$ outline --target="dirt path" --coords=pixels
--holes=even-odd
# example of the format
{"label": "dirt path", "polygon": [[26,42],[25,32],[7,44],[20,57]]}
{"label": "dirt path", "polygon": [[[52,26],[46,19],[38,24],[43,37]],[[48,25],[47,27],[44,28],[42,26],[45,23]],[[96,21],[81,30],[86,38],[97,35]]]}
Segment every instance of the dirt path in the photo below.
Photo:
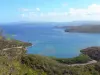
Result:
{"label": "dirt path", "polygon": [[86,63],[81,64],[77,64],[65,65],[68,66],[81,66],[90,64],[94,64],[98,62],[95,60],[91,60],[93,61],[90,61]]}
{"label": "dirt path", "polygon": [[11,49],[15,48],[20,49],[24,47],[21,46],[20,47],[16,47],[8,48],[1,49],[5,51]]}

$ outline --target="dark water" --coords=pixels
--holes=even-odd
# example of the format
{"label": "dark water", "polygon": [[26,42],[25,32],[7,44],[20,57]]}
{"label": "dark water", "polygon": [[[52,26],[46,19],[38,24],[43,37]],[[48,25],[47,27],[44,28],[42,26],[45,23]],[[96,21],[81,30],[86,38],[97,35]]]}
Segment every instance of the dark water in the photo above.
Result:
{"label": "dark water", "polygon": [[4,31],[6,34],[10,34],[6,36],[8,37],[15,38],[21,40],[28,42],[28,41],[34,44],[33,45],[33,46],[28,49],[28,53],[35,54],[39,54],[49,56],[64,57],[72,57],[76,56],[80,54],[80,50],[87,47],[94,46],[99,46],[100,44],[100,34],[91,34],[75,33],[65,33],[63,29],[58,29],[51,26],[42,26],[30,25],[32,26],[28,25],[10,25],[6,26],[1,26],[1,27]]}

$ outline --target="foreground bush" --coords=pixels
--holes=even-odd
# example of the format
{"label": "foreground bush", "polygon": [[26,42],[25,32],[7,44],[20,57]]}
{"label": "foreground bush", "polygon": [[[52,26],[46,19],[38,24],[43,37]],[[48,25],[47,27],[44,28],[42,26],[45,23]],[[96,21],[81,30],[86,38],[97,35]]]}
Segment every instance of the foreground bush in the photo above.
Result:
{"label": "foreground bush", "polygon": [[56,74],[61,75],[60,71],[61,73],[59,63],[54,60],[51,59],[47,57],[38,55],[26,55],[24,56],[23,56],[21,60],[22,64],[24,64],[30,67],[35,70],[39,70],[38,69],[44,72],[48,73],[48,75],[56,75],[53,73],[58,73]]}
{"label": "foreground bush", "polygon": [[47,74],[42,71],[38,70],[34,70],[26,65],[25,64],[21,64],[20,61],[13,59],[15,60],[10,60],[6,57],[2,56],[0,56],[0,75],[45,75]]}

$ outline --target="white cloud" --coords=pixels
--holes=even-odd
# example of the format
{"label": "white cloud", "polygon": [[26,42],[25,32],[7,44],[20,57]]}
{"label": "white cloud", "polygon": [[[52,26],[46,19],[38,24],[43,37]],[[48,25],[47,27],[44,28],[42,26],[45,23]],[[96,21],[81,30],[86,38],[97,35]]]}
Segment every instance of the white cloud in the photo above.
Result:
{"label": "white cloud", "polygon": [[31,16],[36,16],[38,15],[34,12],[29,12],[28,15]]}
{"label": "white cloud", "polygon": [[70,8],[68,13],[69,13],[70,18],[74,18],[74,20],[100,20],[100,5],[94,4],[93,4],[89,6],[88,7],[83,9],[81,8],[82,9],[78,8],[80,9]]}
{"label": "white cloud", "polygon": [[37,11],[40,11],[40,8],[36,8]]}
{"label": "white cloud", "polygon": [[87,9],[90,14],[99,14],[100,16],[100,5],[92,4],[92,5],[87,8],[89,9]]}
{"label": "white cloud", "polygon": [[73,21],[78,20],[100,20],[100,5],[95,4],[91,4],[93,5],[90,5],[86,8],[76,8],[78,9],[74,8],[69,8],[69,10],[65,10],[67,9],[64,10],[68,12],[56,12],[58,11],[52,12],[40,12],[40,8],[36,8],[37,11],[39,11],[38,14],[35,10],[35,12],[29,12],[26,14],[22,14],[22,17],[26,17],[27,15],[27,19],[30,18],[32,19],[30,20],[37,20],[35,19],[42,21],[71,21],[75,20]]}
{"label": "white cloud", "polygon": [[27,8],[20,8],[19,10],[23,12],[29,11],[29,9]]}
{"label": "white cloud", "polygon": [[66,12],[49,12],[48,11],[47,16],[54,16],[52,17],[61,16],[67,16],[69,14]]}
{"label": "white cloud", "polygon": [[25,16],[25,14],[21,14],[21,17],[24,18]]}
{"label": "white cloud", "polygon": [[100,20],[100,5],[95,4],[91,4],[93,5],[90,5],[86,8],[83,9],[83,8],[74,9],[76,8],[70,8],[68,12],[68,18],[70,18],[72,20]]}

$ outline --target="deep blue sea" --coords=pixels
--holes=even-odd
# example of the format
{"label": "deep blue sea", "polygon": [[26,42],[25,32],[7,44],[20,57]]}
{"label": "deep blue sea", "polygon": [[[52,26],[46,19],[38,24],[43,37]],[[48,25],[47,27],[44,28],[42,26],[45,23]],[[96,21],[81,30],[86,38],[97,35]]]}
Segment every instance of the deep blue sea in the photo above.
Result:
{"label": "deep blue sea", "polygon": [[39,54],[47,56],[53,56],[63,58],[69,57],[73,57],[78,55],[80,54],[80,50],[88,47],[95,46],[100,46],[100,34],[92,34],[76,33],[68,33],[64,32],[64,29],[58,29],[52,26],[43,26],[39,25],[41,26],[31,25],[7,25],[3,26],[0,26],[4,31],[4,33],[5,33],[7,37],[14,38],[19,39],[17,40],[22,40],[24,41],[33,43],[33,46],[28,48],[28,53],[35,54]]}

